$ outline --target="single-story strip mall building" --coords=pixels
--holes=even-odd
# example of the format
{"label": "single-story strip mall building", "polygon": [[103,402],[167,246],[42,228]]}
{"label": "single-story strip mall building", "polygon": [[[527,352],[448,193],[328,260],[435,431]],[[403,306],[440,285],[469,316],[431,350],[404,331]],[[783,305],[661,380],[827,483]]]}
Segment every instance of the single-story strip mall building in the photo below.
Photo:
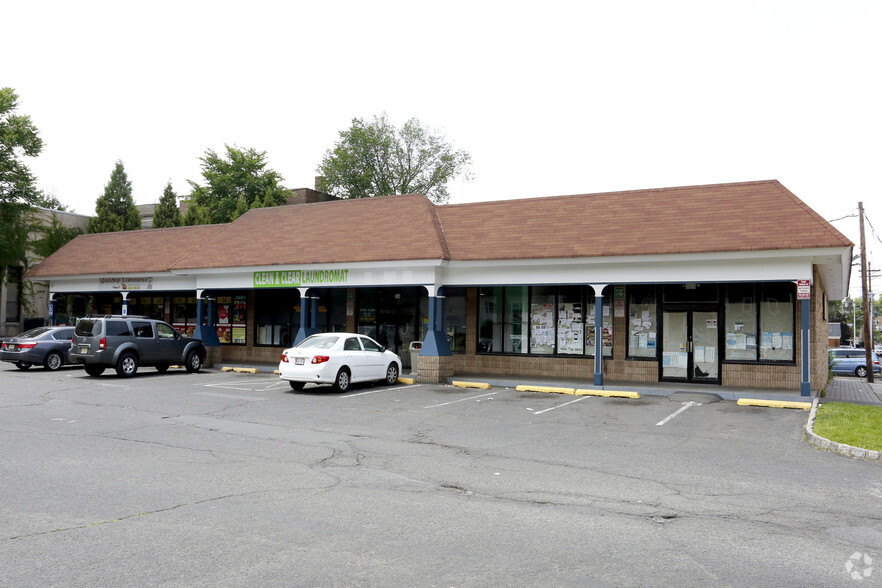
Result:
{"label": "single-story strip mall building", "polygon": [[351,331],[367,334],[399,353],[408,367],[410,343],[419,340],[418,380],[439,383],[456,374],[475,373],[566,377],[591,383],[668,381],[793,390],[807,395],[825,386],[827,375],[827,300],[846,296],[854,244],[777,181],[755,182],[443,205],[416,194],[302,204],[251,210],[230,224],[80,235],[29,272],[28,279],[48,282],[55,322],[68,322],[87,313],[143,314],[166,320],[183,332],[194,332],[209,344],[214,362],[275,362],[284,348],[317,331]]}

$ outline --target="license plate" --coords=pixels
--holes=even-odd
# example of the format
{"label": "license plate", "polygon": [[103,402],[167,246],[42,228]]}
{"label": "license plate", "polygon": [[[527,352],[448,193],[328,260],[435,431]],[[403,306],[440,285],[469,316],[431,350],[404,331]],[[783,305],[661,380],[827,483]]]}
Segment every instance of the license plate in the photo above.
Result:
{"label": "license plate", "polygon": [[304,365],[304,358],[295,358],[295,365]]}
{"label": "license plate", "polygon": [[87,347],[81,347],[79,351],[81,354],[85,354],[88,353],[89,348]]}

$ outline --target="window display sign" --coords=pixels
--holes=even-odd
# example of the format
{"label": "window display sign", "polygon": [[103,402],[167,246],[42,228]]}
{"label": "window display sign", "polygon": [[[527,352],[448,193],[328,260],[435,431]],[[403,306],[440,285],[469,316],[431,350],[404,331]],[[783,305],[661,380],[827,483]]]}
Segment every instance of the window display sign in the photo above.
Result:
{"label": "window display sign", "polygon": [[583,354],[584,323],[582,313],[582,303],[560,303],[558,311],[558,352],[566,354]]}
{"label": "window display sign", "polygon": [[218,296],[217,301],[216,330],[221,344],[238,344],[243,346],[246,342],[247,298],[244,294],[234,296]]}
{"label": "window display sign", "polygon": [[555,344],[554,311],[554,304],[546,303],[544,304],[531,304],[530,333],[530,352],[544,354],[553,353]]}

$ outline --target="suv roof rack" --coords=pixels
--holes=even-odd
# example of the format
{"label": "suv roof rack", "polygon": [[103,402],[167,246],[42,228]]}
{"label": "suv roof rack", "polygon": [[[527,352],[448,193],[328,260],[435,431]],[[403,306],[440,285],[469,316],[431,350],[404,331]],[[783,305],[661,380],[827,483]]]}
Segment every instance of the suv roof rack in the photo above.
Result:
{"label": "suv roof rack", "polygon": [[86,314],[83,318],[110,318],[125,319],[129,318],[136,319],[146,319],[151,320],[151,317],[144,315],[129,315],[99,314]]}

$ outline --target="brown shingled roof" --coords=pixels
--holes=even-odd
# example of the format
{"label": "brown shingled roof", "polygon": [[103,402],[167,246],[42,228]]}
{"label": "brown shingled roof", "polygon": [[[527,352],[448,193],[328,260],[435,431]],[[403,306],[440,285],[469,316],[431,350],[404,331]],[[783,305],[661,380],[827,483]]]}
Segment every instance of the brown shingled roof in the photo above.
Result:
{"label": "brown shingled roof", "polygon": [[851,246],[850,241],[777,181],[767,181],[499,201],[441,206],[438,210],[453,261],[508,259],[613,256],[842,247]]}
{"label": "brown shingled roof", "polygon": [[324,263],[445,259],[449,256],[434,204],[421,194],[404,195],[303,204],[251,210],[226,227],[203,245],[200,251],[195,251],[175,264],[173,269],[184,269]]}
{"label": "brown shingled roof", "polygon": [[196,249],[208,239],[227,225],[203,225],[198,226],[87,234],[78,236],[28,272],[27,277],[33,279],[44,277],[107,274],[165,272],[184,255]]}
{"label": "brown shingled roof", "polygon": [[252,210],[230,224],[81,235],[29,272],[28,278],[98,274],[142,273],[205,268],[425,260],[478,261],[802,249],[850,247],[854,244],[777,181],[768,181],[539,198],[438,206],[419,194],[312,203]]}

